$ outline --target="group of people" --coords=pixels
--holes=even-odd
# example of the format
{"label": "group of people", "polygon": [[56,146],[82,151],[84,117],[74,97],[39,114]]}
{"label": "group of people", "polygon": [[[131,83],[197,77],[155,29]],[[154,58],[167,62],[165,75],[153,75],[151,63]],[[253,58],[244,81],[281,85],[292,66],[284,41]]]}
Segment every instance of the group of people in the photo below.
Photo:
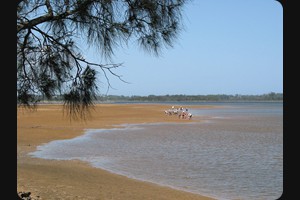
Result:
{"label": "group of people", "polygon": [[181,105],[179,108],[175,108],[175,106],[172,106],[172,108],[164,111],[166,115],[178,115],[178,118],[183,119],[190,119],[192,118],[192,114],[190,112],[189,113],[187,108],[183,108]]}

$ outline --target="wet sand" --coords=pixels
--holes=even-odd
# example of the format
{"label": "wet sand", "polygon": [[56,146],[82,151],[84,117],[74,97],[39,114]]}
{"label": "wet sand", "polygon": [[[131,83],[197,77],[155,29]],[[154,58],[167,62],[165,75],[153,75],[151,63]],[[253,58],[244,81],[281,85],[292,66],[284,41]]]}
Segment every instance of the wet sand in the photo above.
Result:
{"label": "wet sand", "polygon": [[[86,120],[71,120],[68,116],[64,115],[61,105],[39,105],[36,111],[32,111],[24,109],[18,108],[17,113],[17,191],[31,192],[31,196],[46,200],[57,199],[62,199],[113,200],[138,200],[155,199],[172,200],[206,200],[211,198],[174,189],[157,185],[152,183],[135,180],[100,169],[92,167],[88,164],[80,161],[64,161],[48,160],[32,158],[26,154],[36,150],[36,146],[55,140],[72,138],[83,134],[85,129],[100,128],[111,128],[117,125],[131,123],[177,122],[192,122],[193,120],[178,119],[178,116],[168,116],[164,114],[164,110],[169,109],[170,105],[146,104],[97,104],[91,112],[91,117]],[[206,106],[196,106],[199,107],[208,107]]]}

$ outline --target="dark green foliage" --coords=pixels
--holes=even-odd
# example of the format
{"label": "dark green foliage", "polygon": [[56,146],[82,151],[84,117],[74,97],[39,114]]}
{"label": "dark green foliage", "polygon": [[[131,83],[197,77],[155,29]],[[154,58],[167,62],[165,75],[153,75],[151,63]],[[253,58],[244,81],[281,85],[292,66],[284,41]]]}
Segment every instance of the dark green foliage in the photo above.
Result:
{"label": "dark green foliage", "polygon": [[184,94],[176,95],[159,95],[137,96],[123,96],[111,95],[99,97],[98,95],[97,99],[103,102],[108,101],[114,101],[118,102],[127,101],[152,102],[150,101],[161,102],[201,102],[199,101],[224,102],[255,101],[283,101],[283,93],[278,93],[270,92],[272,93],[257,95],[237,95],[239,94],[233,95],[220,94],[210,95],[182,95]]}

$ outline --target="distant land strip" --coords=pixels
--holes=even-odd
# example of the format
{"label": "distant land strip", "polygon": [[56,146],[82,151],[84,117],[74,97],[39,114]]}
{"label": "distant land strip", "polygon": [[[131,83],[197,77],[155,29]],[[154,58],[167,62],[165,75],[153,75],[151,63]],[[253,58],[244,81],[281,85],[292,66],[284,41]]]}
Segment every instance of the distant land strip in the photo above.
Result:
{"label": "distant land strip", "polygon": [[[174,95],[155,95],[141,96],[135,95],[131,96],[117,95],[100,95],[95,97],[95,103],[101,103],[124,102],[231,102],[260,101],[258,102],[265,101],[276,101],[280,102],[283,101],[283,93],[270,92],[270,93],[258,95],[242,95],[238,94],[232,95],[222,94],[200,95],[186,95],[182,94]],[[53,98],[49,100],[45,100],[41,97],[40,103],[59,103],[63,101],[63,97],[58,95],[53,97]]]}

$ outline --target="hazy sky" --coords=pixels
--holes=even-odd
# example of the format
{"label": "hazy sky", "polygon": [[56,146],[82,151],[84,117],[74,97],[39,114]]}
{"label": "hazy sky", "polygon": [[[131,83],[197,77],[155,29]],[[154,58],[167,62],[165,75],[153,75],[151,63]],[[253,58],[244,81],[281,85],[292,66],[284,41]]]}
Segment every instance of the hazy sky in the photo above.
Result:
{"label": "hazy sky", "polygon": [[[123,67],[117,68],[114,72],[122,76],[129,84],[121,81],[115,77],[110,76],[110,83],[114,89],[109,89],[107,95],[123,95],[127,96],[138,95],[170,95],[177,94],[196,95],[219,94],[262,94],[272,92],[283,92],[283,7],[275,0],[194,0],[185,7],[183,18],[184,28],[173,48],[163,49],[163,54],[158,57],[145,52],[135,44],[130,44],[129,48],[118,48],[113,59],[113,63],[123,63]],[[100,89],[100,94],[106,94],[107,86],[104,77],[100,75],[103,85]],[[89,58],[99,62],[97,52],[89,54]]]}

